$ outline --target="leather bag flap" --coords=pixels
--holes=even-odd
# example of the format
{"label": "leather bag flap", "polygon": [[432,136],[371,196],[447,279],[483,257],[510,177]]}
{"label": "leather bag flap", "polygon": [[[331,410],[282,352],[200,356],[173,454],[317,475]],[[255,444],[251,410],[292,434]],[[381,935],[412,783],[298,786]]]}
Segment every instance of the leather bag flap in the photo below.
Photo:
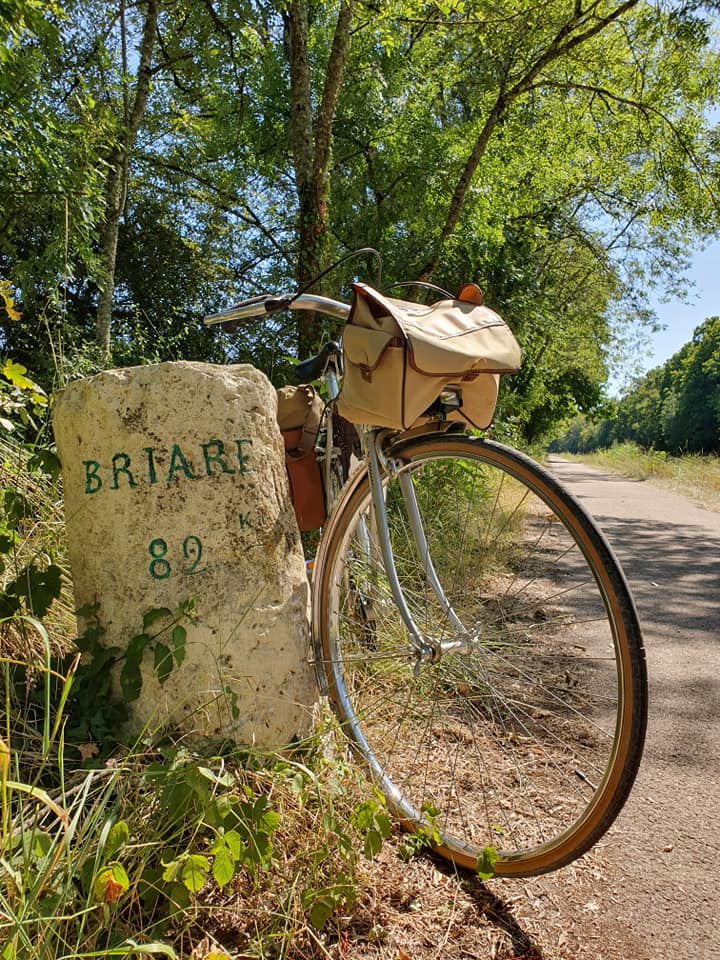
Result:
{"label": "leather bag flap", "polygon": [[322,400],[311,385],[302,384],[295,386],[288,386],[277,389],[277,422],[283,437],[286,451],[292,450],[304,453],[313,449],[318,434],[324,407]]}
{"label": "leather bag flap", "polygon": [[281,430],[289,430],[298,428],[303,426],[312,407],[315,396],[315,391],[313,387],[308,385],[288,385],[277,390],[277,399],[278,405],[277,420]]}

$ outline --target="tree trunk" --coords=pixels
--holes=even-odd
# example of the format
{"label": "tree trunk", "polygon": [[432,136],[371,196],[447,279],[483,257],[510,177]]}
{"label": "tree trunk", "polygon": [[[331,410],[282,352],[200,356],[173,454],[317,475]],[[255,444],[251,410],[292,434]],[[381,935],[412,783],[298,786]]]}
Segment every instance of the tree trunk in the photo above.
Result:
{"label": "tree trunk", "polygon": [[[291,93],[291,127],[295,180],[298,203],[298,224],[297,228],[298,250],[296,279],[299,286],[304,287],[324,268],[327,240],[327,207],[329,188],[329,168],[332,138],[332,127],[350,42],[350,32],[354,0],[341,0],[331,50],[326,67],[322,97],[314,117],[311,90],[311,72],[308,51],[308,31],[307,0],[292,0],[286,16],[286,27],[288,32]],[[298,347],[301,356],[305,356],[318,348],[323,335],[322,325],[316,315],[306,314],[298,332]]]}
{"label": "tree trunk", "polygon": [[156,35],[160,0],[148,0],[136,77],[135,92],[132,109],[126,110],[120,142],[107,158],[108,170],[105,189],[105,218],[101,232],[101,274],[96,322],[96,339],[105,360],[109,359],[112,309],[119,226],[126,199],[130,158],[140,125],[145,114],[150,88],[151,64]]}

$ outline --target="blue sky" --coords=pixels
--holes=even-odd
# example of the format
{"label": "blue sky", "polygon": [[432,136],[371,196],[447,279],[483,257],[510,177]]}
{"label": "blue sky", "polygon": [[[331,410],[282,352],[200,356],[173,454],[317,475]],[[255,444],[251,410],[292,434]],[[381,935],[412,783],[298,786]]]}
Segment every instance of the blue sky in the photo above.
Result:
{"label": "blue sky", "polygon": [[691,340],[695,329],[708,317],[720,314],[720,236],[701,250],[697,250],[692,257],[690,268],[684,274],[688,282],[686,297],[684,301],[673,298],[663,302],[660,290],[650,296],[650,303],[664,329],[653,335],[648,335],[629,349],[623,361],[611,366],[607,390],[610,396],[617,397],[622,396],[630,386],[634,377],[662,365],[685,344]]}
{"label": "blue sky", "polygon": [[644,365],[647,370],[661,365],[691,339],[694,329],[709,316],[720,315],[720,237],[703,250],[695,253],[688,276],[695,286],[686,303],[674,299],[663,304],[657,296],[651,301],[661,322],[665,325],[666,329],[652,337],[652,355],[648,357]]}

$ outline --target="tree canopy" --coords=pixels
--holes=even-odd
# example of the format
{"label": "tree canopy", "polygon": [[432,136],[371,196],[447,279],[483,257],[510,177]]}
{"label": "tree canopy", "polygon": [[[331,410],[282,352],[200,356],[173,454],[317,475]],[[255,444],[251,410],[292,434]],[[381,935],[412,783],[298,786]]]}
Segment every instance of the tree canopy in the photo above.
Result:
{"label": "tree canopy", "polygon": [[720,317],[712,316],[697,327],[691,341],[684,346],[663,365],[638,378],[630,390],[616,404],[612,417],[594,424],[580,418],[573,423],[555,446],[574,452],[584,452],[606,447],[616,442],[631,441],[644,447],[676,454],[686,453],[720,453]]}
{"label": "tree canopy", "polygon": [[[329,329],[317,318],[277,322],[225,340],[199,326],[201,315],[248,294],[303,285],[346,252],[369,245],[382,251],[387,282],[423,278],[451,288],[473,278],[520,338],[525,358],[522,372],[505,386],[504,411],[528,437],[538,437],[571,411],[597,409],[610,360],[628,331],[647,320],[647,287],[682,285],[682,265],[691,245],[719,229],[720,137],[708,114],[720,98],[717,22],[710,6],[630,0],[550,0],[540,5],[524,0],[395,0],[285,1],[224,0],[11,0],[0,5],[0,196],[0,278],[11,285],[22,320],[2,319],[2,348],[48,383],[60,361],[75,372],[112,364],[176,358],[252,360],[278,378],[282,357],[315,348]],[[351,275],[347,267],[323,281],[330,293],[346,292]]]}

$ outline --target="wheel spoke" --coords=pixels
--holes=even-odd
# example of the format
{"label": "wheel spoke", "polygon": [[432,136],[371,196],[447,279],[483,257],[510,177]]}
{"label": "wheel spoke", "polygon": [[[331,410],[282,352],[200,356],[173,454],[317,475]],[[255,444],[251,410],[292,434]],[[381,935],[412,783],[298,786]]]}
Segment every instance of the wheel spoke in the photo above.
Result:
{"label": "wheel spoke", "polygon": [[[498,871],[519,875],[543,872],[570,861],[599,838],[622,806],[639,764],[645,720],[644,656],[637,621],[624,581],[603,539],[579,506],[531,461],[498,445],[464,438],[419,442],[402,454],[411,477],[429,551],[442,591],[439,600],[415,547],[398,482],[388,479],[385,494],[397,576],[415,622],[428,639],[447,647],[436,663],[419,663],[392,598],[379,554],[360,519],[368,514],[369,489],[360,485],[348,513],[337,520],[323,562],[321,620],[322,660],[334,704],[384,792],[403,819],[428,817],[440,833],[444,852],[463,865],[473,866],[487,844],[501,849]],[[461,623],[450,624],[448,603]]]}

